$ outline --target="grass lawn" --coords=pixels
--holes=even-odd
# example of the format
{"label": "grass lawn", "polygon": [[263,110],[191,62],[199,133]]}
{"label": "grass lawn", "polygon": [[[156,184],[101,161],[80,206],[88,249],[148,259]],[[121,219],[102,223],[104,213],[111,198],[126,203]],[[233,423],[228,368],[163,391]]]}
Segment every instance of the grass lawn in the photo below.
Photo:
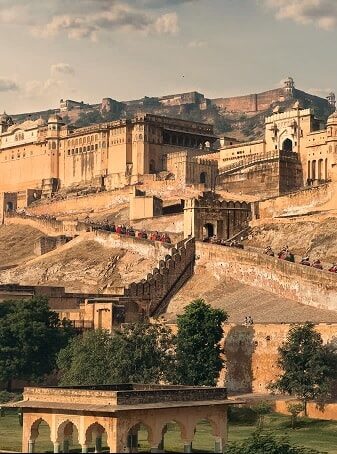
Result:
{"label": "grass lawn", "polygon": [[[277,414],[273,414],[265,418],[265,429],[273,432],[278,435],[288,437],[292,443],[310,448],[315,449],[322,453],[337,454],[337,422],[333,422],[307,419],[301,419],[298,424],[298,428],[293,431],[290,427],[290,418]],[[21,438],[22,430],[19,424],[17,414],[13,411],[7,413],[5,417],[0,417],[0,449],[3,450],[21,451]],[[209,424],[205,422],[201,422],[197,427],[193,448],[195,452],[213,452],[214,443]],[[254,423],[236,422],[229,425],[229,441],[242,441],[255,431],[255,427]],[[175,424],[169,424],[167,433],[165,435],[165,448],[167,452],[174,451],[183,452],[183,446],[180,440],[179,427]],[[47,425],[41,424],[39,429],[40,434],[36,444],[35,452],[53,451],[49,438],[49,429]],[[147,434],[145,430],[140,430],[139,435],[140,451],[146,451],[149,447],[146,440]],[[80,451],[79,445],[73,447],[75,451]]]}

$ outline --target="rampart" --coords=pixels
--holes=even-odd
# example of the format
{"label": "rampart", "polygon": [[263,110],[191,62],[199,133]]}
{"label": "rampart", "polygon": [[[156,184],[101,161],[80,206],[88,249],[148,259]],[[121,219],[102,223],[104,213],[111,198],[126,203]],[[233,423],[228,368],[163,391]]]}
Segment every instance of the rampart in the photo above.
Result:
{"label": "rampart", "polygon": [[179,242],[171,251],[171,255],[166,255],[165,259],[159,262],[159,266],[146,276],[147,278],[138,282],[131,283],[125,291],[125,296],[142,300],[146,300],[150,302],[149,311],[149,316],[158,315],[164,311],[170,299],[185,283],[193,275],[195,255],[195,240],[192,238]]}
{"label": "rampart", "polygon": [[[248,326],[243,325],[225,324],[223,343],[225,351],[226,361],[226,367],[222,372],[218,383],[227,387],[229,392],[243,392],[268,393],[268,384],[276,379],[280,371],[277,365],[278,353],[278,349],[286,339],[287,334],[292,325],[288,324],[256,324]],[[324,344],[333,340],[336,334],[337,324],[319,324],[314,327],[321,334]]]}
{"label": "rampart", "polygon": [[276,102],[280,102],[285,100],[286,96],[285,92],[283,88],[279,88],[277,89],[271,90],[257,94],[253,94],[235,97],[225,98],[219,98],[211,100],[212,104],[220,108],[230,112],[257,112],[267,110],[272,104]]}
{"label": "rampart", "polygon": [[285,216],[294,216],[304,214],[313,211],[318,211],[322,208],[327,209],[336,209],[337,207],[335,200],[336,188],[336,183],[328,183],[316,187],[312,187],[282,196],[270,198],[259,203],[259,211],[261,220]]}
{"label": "rampart", "polygon": [[201,264],[210,269],[220,280],[223,275],[248,285],[270,291],[270,292],[306,305],[324,309],[337,310],[337,277],[331,273],[270,257],[254,251],[242,250],[209,244],[197,242],[196,254]]}

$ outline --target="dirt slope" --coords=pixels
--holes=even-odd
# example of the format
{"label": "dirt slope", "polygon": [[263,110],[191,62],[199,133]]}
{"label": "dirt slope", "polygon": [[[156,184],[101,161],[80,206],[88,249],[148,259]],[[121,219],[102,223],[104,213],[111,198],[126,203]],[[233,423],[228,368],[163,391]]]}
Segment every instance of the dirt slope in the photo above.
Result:
{"label": "dirt slope", "polygon": [[260,290],[240,283],[234,280],[219,280],[203,266],[197,266],[195,275],[178,293],[171,301],[164,316],[171,321],[175,321],[176,315],[183,312],[185,306],[197,298],[202,298],[214,307],[221,308],[227,311],[230,317],[229,321],[233,323],[243,323],[245,316],[252,316],[255,323],[284,323],[301,322],[309,320],[315,322],[337,322],[337,312],[318,309],[300,304],[280,297],[266,291]]}
{"label": "dirt slope", "polygon": [[253,238],[247,241],[247,245],[264,248],[269,245],[276,251],[279,251],[284,245],[288,245],[293,252],[298,255],[309,254],[313,260],[316,256],[325,262],[332,262],[337,261],[337,218],[329,218],[320,222],[310,220],[309,217],[307,221],[275,224],[267,224],[260,227],[255,227],[252,232]]}
{"label": "dirt slope", "polygon": [[108,286],[124,286],[136,280],[142,279],[158,265],[158,261],[153,258],[146,258],[140,254],[123,249],[118,249],[101,244],[96,241],[79,238],[50,253],[35,259],[14,269],[0,272],[0,283],[17,283],[31,285],[53,285],[65,286],[67,290],[77,292],[101,292]]}
{"label": "dirt slope", "polygon": [[22,263],[34,257],[35,257],[34,250],[34,242],[44,235],[38,230],[28,226],[16,225],[0,225],[0,267],[2,268],[10,265]]}

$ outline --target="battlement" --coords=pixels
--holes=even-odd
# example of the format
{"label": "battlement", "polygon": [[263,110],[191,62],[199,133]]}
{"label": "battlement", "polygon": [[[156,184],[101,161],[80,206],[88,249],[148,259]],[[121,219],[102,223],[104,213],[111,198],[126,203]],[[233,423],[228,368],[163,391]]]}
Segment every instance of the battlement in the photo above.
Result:
{"label": "battlement", "polygon": [[131,283],[125,290],[125,296],[142,300],[149,301],[149,315],[158,315],[163,312],[169,301],[170,297],[174,295],[193,274],[195,255],[195,240],[192,238],[179,242],[172,250],[170,255],[166,255],[165,259],[159,262],[159,266],[147,275],[146,279],[136,282]]}

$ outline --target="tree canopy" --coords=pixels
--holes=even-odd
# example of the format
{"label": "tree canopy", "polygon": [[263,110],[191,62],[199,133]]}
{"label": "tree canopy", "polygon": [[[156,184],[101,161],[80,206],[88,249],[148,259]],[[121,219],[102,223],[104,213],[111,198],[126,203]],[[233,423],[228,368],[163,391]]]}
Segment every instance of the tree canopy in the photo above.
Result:
{"label": "tree canopy", "polygon": [[49,309],[47,299],[39,297],[35,297],[29,300],[9,301],[0,305],[0,381],[7,382],[9,389],[11,380],[15,378],[38,382],[42,380],[44,375],[52,372],[56,365],[56,356],[60,349],[66,345],[69,339],[74,333],[68,324],[60,321],[57,314]]}
{"label": "tree canopy", "polygon": [[308,322],[302,325],[294,325],[289,331],[286,340],[279,349],[279,356],[278,365],[282,371],[277,380],[271,385],[271,389],[295,396],[302,400],[306,409],[306,404],[308,400],[314,400],[323,399],[329,395],[330,387],[332,379],[336,378],[337,364],[337,357],[335,348],[331,345],[323,345],[323,341],[321,336],[314,328],[314,324]]}
{"label": "tree canopy", "polygon": [[152,324],[139,323],[132,325],[127,325],[122,331],[116,332],[111,335],[106,331],[89,331],[74,339],[59,353],[57,362],[61,373],[61,385],[81,385],[104,384],[132,382],[137,383],[158,383],[166,380],[172,367],[172,354],[173,336],[168,328],[159,324]]}
{"label": "tree canopy", "polygon": [[178,317],[177,323],[178,329],[176,340],[176,353],[174,373],[174,381],[179,384],[190,385],[205,385],[212,386],[216,385],[219,374],[223,366],[222,351],[220,344],[223,334],[222,324],[227,320],[228,316],[223,310],[213,308],[201,299],[194,301],[186,307],[184,313]]}

